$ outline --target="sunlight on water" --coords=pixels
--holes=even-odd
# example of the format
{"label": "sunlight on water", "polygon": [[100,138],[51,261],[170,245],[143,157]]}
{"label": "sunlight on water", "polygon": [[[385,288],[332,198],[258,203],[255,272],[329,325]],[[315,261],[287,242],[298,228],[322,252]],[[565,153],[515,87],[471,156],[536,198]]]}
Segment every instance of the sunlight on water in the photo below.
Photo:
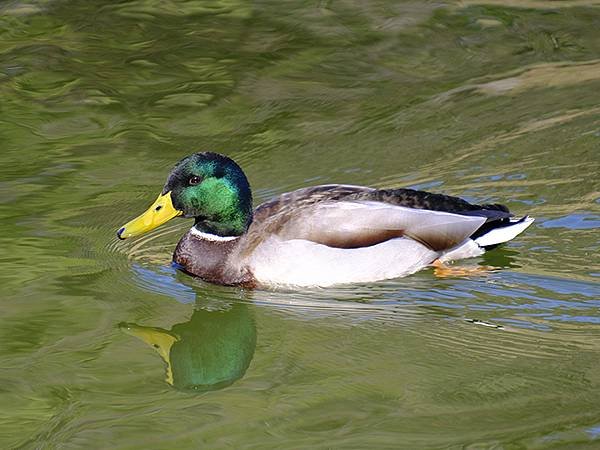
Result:
{"label": "sunlight on water", "polygon": [[[595,448],[599,447],[600,260],[600,143],[598,2],[593,0],[416,2],[246,2],[241,0],[100,2],[43,0],[0,3],[0,151],[2,314],[0,318],[0,448],[369,448],[443,448],[496,449]],[[171,264],[172,249],[191,223],[179,219],[137,239],[117,241],[115,230],[154,201],[175,161],[196,150],[219,151],[237,160],[249,177],[256,205],[286,191],[314,184],[343,183],[387,187],[409,187],[460,196],[475,203],[504,203],[517,215],[535,216],[536,223],[513,242],[463,264],[486,269],[475,275],[440,278],[431,268],[399,280],[322,289],[252,291],[211,285],[178,272]]]}

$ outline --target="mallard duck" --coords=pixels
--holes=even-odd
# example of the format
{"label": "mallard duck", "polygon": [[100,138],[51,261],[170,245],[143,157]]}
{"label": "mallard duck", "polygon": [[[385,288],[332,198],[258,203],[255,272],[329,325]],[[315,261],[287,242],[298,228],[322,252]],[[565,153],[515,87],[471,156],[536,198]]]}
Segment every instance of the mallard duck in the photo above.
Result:
{"label": "mallard duck", "polygon": [[499,204],[476,205],[459,198],[409,189],[378,189],[360,186],[334,184],[309,187],[283,194],[253,209],[250,185],[243,171],[232,159],[218,153],[202,152],[193,154],[178,162],[171,171],[162,192],[148,210],[119,229],[116,235],[121,239],[133,237],[153,229],[175,217],[195,218],[195,224],[179,241],[173,256],[174,263],[183,271],[213,283],[251,287],[287,285],[292,286],[325,286],[356,282],[368,282],[405,276],[431,265],[481,255],[486,250],[513,239],[534,221],[527,216],[514,220],[507,207]]}

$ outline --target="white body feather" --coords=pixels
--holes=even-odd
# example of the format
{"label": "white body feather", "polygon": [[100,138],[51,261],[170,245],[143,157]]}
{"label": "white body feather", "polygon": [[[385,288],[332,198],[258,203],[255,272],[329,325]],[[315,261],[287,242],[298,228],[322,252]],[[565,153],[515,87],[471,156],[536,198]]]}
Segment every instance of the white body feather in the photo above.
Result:
{"label": "white body feather", "polygon": [[482,247],[480,247],[473,239],[467,239],[457,246],[443,253],[439,258],[440,262],[445,262],[479,256],[486,252]]}
{"label": "white body feather", "polygon": [[350,249],[335,248],[302,239],[286,240],[271,237],[259,246],[248,261],[250,269],[259,283],[271,285],[326,286],[355,282],[366,282],[405,276],[417,271],[434,261],[440,254],[409,238],[400,238],[392,239],[373,246]]}

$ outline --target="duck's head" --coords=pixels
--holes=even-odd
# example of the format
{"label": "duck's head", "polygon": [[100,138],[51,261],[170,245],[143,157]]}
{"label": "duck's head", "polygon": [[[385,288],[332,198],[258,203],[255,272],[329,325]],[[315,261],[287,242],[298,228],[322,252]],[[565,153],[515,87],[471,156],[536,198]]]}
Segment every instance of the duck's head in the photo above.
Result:
{"label": "duck's head", "polygon": [[250,187],[246,177],[242,170],[231,158],[215,153],[204,152],[193,154],[179,161],[173,168],[161,193],[148,210],[119,229],[117,235],[121,240],[142,234],[153,229],[177,216],[195,218],[197,228],[202,231],[221,236],[239,236],[245,232],[252,220],[252,201]]}

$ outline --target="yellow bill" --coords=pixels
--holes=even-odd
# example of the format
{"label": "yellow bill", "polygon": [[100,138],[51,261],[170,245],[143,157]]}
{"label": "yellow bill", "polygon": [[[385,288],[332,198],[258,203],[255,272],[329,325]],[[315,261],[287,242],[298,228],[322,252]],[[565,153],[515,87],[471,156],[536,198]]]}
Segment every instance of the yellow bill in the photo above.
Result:
{"label": "yellow bill", "polygon": [[173,378],[170,360],[170,353],[172,345],[179,340],[178,338],[167,331],[160,328],[148,327],[141,326],[131,323],[119,323],[119,328],[127,334],[134,336],[138,338],[153,347],[160,355],[167,365],[166,382],[171,385],[173,385]]}
{"label": "yellow bill", "polygon": [[126,224],[118,230],[117,235],[120,239],[125,239],[131,237],[140,235],[149,231],[157,227],[175,217],[184,213],[174,208],[171,197],[171,192],[166,193],[159,195],[155,202],[142,214]]}

